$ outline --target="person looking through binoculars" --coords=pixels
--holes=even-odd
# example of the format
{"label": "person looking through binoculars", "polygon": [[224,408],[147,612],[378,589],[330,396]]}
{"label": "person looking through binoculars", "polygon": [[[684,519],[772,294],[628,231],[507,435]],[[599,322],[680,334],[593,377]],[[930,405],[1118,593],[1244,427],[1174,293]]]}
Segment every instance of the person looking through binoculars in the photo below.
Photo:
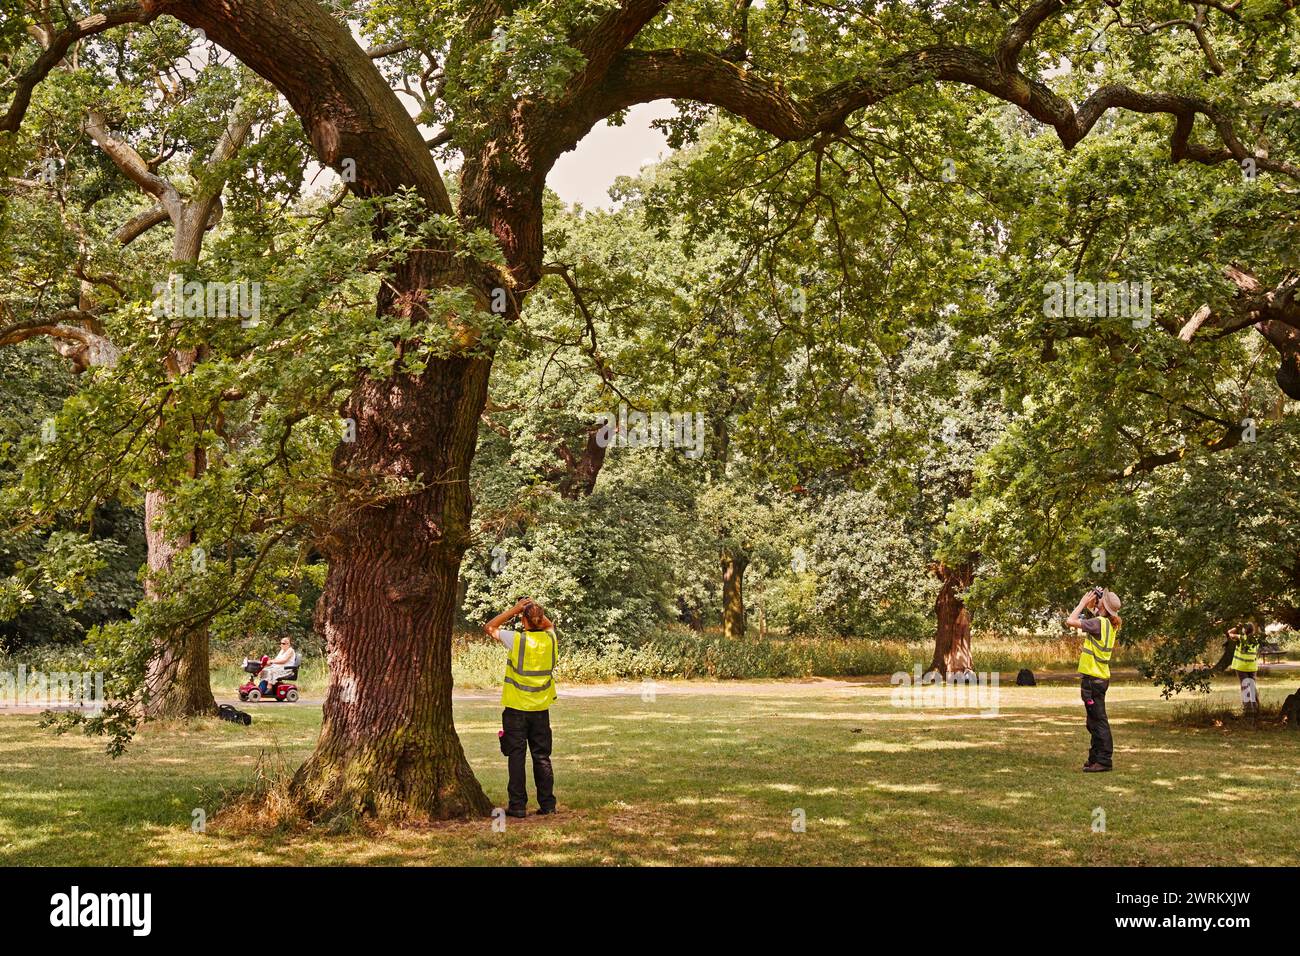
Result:
{"label": "person looking through binoculars", "polygon": [[[554,626],[542,606],[527,597],[521,597],[513,607],[497,615],[484,625],[485,632],[506,646],[507,658],[502,687],[502,730],[499,735],[502,753],[508,758],[509,775],[507,816],[526,817],[527,801],[525,751],[531,752],[539,815],[556,813],[553,772],[551,762],[552,738],[548,709],[557,696],[553,676],[557,658],[557,640]],[[506,622],[518,618],[517,630],[502,627]]]}
{"label": "person looking through binoculars", "polygon": [[1078,669],[1081,679],[1081,696],[1085,705],[1086,723],[1091,739],[1088,758],[1082,769],[1086,772],[1105,772],[1113,769],[1113,740],[1105,706],[1105,699],[1110,680],[1110,665],[1117,634],[1122,624],[1118,613],[1122,603],[1117,595],[1101,587],[1095,587],[1086,592],[1065,622],[1067,626],[1083,632],[1083,643]]}

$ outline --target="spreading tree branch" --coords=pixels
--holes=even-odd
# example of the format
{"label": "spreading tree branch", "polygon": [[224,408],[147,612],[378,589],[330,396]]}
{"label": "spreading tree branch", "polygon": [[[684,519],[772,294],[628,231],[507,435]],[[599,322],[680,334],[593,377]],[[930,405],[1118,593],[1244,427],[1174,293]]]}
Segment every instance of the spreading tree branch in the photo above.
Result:
{"label": "spreading tree branch", "polygon": [[17,132],[29,107],[33,91],[58,65],[77,42],[84,38],[124,24],[152,22],[158,12],[146,9],[143,5],[133,4],[112,10],[87,16],[56,32],[41,29],[38,38],[45,47],[44,51],[17,79],[14,95],[0,122],[0,131]]}
{"label": "spreading tree branch", "polygon": [[184,209],[184,204],[179,192],[169,180],[151,171],[146,162],[132,146],[109,131],[106,118],[102,112],[91,109],[85,124],[86,131],[100,148],[128,178],[142,190],[157,199],[173,223],[179,225]]}
{"label": "spreading tree branch", "polygon": [[[1039,79],[1024,76],[1018,60],[1037,28],[1065,8],[1064,0],[1036,0],[1008,27],[992,53],[966,46],[938,44],[899,54],[872,72],[802,98],[793,97],[781,83],[764,78],[714,53],[682,49],[624,50],[613,56],[599,84],[594,86],[571,107],[582,114],[579,125],[590,124],[633,105],[666,98],[696,101],[722,108],[780,139],[795,142],[838,131],[850,115],[921,84],[939,81],[966,84],[1014,105],[1053,129],[1066,149],[1076,146],[1111,109],[1173,117],[1169,154],[1174,162],[1189,160],[1210,165],[1228,161],[1253,159],[1257,168],[1300,180],[1300,166],[1252,153],[1241,143],[1228,116],[1204,98],[1180,94],[1138,91],[1122,84],[1108,84],[1095,91],[1076,108]],[[1210,147],[1191,140],[1197,116],[1205,116],[1217,133],[1222,145]],[[551,124],[565,141],[553,144],[561,152],[571,146],[572,130],[563,123]]]}
{"label": "spreading tree branch", "polygon": [[55,348],[60,354],[74,362],[79,371],[98,366],[110,367],[116,364],[120,354],[117,348],[106,338],[80,325],[68,324],[74,322],[92,325],[97,321],[92,314],[78,310],[60,310],[47,318],[23,320],[0,328],[0,347],[19,343],[36,337],[45,336],[56,340]]}

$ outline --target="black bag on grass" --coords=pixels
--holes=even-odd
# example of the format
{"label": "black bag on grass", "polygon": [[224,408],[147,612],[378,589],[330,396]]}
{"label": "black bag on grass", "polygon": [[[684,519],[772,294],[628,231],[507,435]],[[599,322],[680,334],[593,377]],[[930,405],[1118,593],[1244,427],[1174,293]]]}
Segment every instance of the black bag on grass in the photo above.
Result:
{"label": "black bag on grass", "polygon": [[1016,686],[1036,686],[1036,679],[1033,673],[1030,669],[1025,668],[1020,670],[1017,675],[1016,682]]}
{"label": "black bag on grass", "polygon": [[231,705],[227,704],[221,704],[218,709],[218,718],[246,726],[251,725],[252,719],[250,714],[240,711]]}

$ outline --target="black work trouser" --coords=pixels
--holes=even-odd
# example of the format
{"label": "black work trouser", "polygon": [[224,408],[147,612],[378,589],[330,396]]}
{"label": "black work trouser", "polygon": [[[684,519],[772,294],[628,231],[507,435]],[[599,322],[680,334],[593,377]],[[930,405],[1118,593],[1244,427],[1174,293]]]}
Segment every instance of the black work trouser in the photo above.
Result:
{"label": "black work trouser", "polygon": [[553,771],[551,762],[552,738],[548,710],[536,711],[523,711],[508,707],[503,710],[502,719],[503,729],[502,748],[508,759],[509,777],[508,791],[510,811],[524,811],[528,800],[525,761],[525,751],[530,751],[532,756],[533,774],[539,808],[545,811],[554,810],[556,803],[553,791]]}
{"label": "black work trouser", "polygon": [[1108,680],[1090,676],[1083,676],[1081,682],[1081,696],[1084,703],[1087,717],[1086,725],[1091,737],[1091,742],[1088,759],[1088,763],[1096,763],[1108,767],[1112,766],[1113,741],[1105,707],[1105,697],[1109,684]]}

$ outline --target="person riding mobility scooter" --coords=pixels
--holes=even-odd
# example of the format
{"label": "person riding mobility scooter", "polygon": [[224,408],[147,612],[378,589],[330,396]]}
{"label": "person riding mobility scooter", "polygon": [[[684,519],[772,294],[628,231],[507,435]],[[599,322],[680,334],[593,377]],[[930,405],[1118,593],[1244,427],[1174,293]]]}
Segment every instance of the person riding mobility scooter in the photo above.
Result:
{"label": "person riding mobility scooter", "polygon": [[[270,657],[265,655],[258,659],[247,659],[243,661],[242,670],[255,676],[240,688],[238,692],[241,701],[258,702],[264,699],[293,703],[299,699],[299,692],[293,681],[297,680],[301,657],[300,653],[295,652],[291,660],[281,666],[273,664]],[[260,682],[255,677],[264,671],[268,672]]]}

